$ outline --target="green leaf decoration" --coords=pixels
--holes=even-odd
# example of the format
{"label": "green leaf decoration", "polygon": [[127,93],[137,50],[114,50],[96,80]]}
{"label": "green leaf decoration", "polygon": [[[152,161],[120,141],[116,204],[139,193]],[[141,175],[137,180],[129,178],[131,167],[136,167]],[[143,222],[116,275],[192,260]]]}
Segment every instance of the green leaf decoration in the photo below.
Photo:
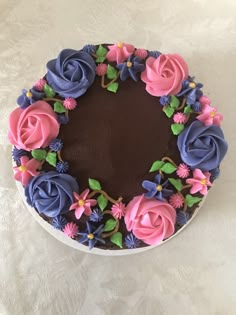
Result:
{"label": "green leaf decoration", "polygon": [[172,164],[168,162],[166,163],[161,167],[161,171],[167,174],[172,174],[177,168]]}
{"label": "green leaf decoration", "polygon": [[122,236],[121,232],[117,232],[110,237],[110,241],[116,245],[121,248],[123,248],[122,243]]}
{"label": "green leaf decoration", "polygon": [[164,112],[168,118],[171,118],[173,115],[175,111],[174,108],[173,108],[169,106],[165,106],[163,109]]}
{"label": "green leaf decoration", "polygon": [[149,171],[150,172],[154,172],[160,170],[161,168],[164,164],[164,162],[160,160],[156,160],[155,163],[154,161]]}
{"label": "green leaf decoration", "polygon": [[36,150],[32,150],[31,153],[34,159],[39,160],[37,161],[41,161],[45,159],[47,155],[47,151],[42,149],[34,149]]}
{"label": "green leaf decoration", "polygon": [[97,199],[98,204],[100,209],[103,211],[106,207],[108,203],[108,202],[107,198],[103,195],[101,194]]}
{"label": "green leaf decoration", "polygon": [[183,187],[182,183],[180,179],[168,178],[168,181],[174,186],[177,191],[181,191]]}
{"label": "green leaf decoration", "polygon": [[171,129],[174,135],[179,135],[184,129],[184,124],[180,124],[174,123],[176,124],[171,124]]}
{"label": "green leaf decoration", "polygon": [[174,109],[175,109],[179,107],[180,103],[179,99],[175,96],[173,95],[171,96],[170,107]]}
{"label": "green leaf decoration", "polygon": [[112,219],[108,219],[105,224],[103,231],[104,232],[108,232],[114,230],[114,229],[116,226],[116,220]]}
{"label": "green leaf decoration", "polygon": [[184,107],[184,112],[185,114],[189,114],[193,112],[193,111],[190,105],[188,105]]}
{"label": "green leaf decoration", "polygon": [[62,103],[58,101],[54,103],[54,111],[57,113],[65,113],[66,111],[66,110]]}
{"label": "green leaf decoration", "polygon": [[105,57],[108,51],[108,50],[101,45],[99,45],[98,50],[97,48],[96,53],[97,57]]}
{"label": "green leaf decoration", "polygon": [[44,92],[46,95],[46,96],[50,98],[55,96],[56,93],[55,92],[48,84],[45,84],[44,87]]}
{"label": "green leaf decoration", "polygon": [[103,63],[106,58],[107,57],[98,57],[96,60],[97,63]]}
{"label": "green leaf decoration", "polygon": [[55,152],[49,152],[46,157],[46,161],[51,165],[55,167],[56,166],[57,158],[57,153]]}
{"label": "green leaf decoration", "polygon": [[101,186],[100,182],[94,179],[89,178],[88,180],[89,186],[92,190],[100,190],[102,189]]}
{"label": "green leaf decoration", "polygon": [[203,199],[199,197],[193,197],[192,195],[188,194],[185,196],[185,200],[186,202],[188,207],[191,207],[195,204],[201,201]]}
{"label": "green leaf decoration", "polygon": [[114,79],[117,75],[117,70],[115,68],[108,64],[107,70],[106,74],[108,79]]}
{"label": "green leaf decoration", "polygon": [[112,82],[114,83],[110,83],[107,88],[107,90],[111,92],[116,93],[119,86],[120,85],[116,82]]}

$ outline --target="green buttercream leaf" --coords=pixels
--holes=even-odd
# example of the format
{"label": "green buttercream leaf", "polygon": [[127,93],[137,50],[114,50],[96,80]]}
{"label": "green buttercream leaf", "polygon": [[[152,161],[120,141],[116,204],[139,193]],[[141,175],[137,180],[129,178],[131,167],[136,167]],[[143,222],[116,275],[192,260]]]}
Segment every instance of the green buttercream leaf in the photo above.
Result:
{"label": "green buttercream leaf", "polygon": [[177,191],[181,191],[183,187],[182,183],[180,179],[168,178],[168,181],[174,186]]}
{"label": "green buttercream leaf", "polygon": [[88,180],[89,186],[92,190],[100,190],[102,189],[101,186],[100,182],[94,179],[89,178]]}
{"label": "green buttercream leaf", "polygon": [[155,163],[154,161],[149,171],[150,172],[154,172],[160,170],[161,168],[164,164],[164,162],[160,160],[156,160]]}
{"label": "green buttercream leaf", "polygon": [[172,164],[168,162],[166,163],[161,167],[161,171],[167,174],[172,174],[176,169],[176,167]]}
{"label": "green buttercream leaf", "polygon": [[99,63],[103,63],[106,58],[104,57],[98,57],[97,59],[96,57],[96,62]]}
{"label": "green buttercream leaf", "polygon": [[176,124],[171,124],[171,129],[174,135],[179,135],[184,129],[184,124],[180,124],[174,123]]}
{"label": "green buttercream leaf", "polygon": [[48,84],[45,84],[44,87],[44,92],[48,98],[49,96],[50,98],[55,96],[56,93],[55,92]]}
{"label": "green buttercream leaf", "polygon": [[105,57],[108,51],[108,50],[101,45],[99,45],[98,49],[96,51],[96,55],[99,57]]}
{"label": "green buttercream leaf", "polygon": [[66,111],[66,110],[62,103],[58,101],[54,103],[54,111],[57,113],[65,113]]}
{"label": "green buttercream leaf", "polygon": [[199,197],[193,197],[192,195],[188,194],[185,196],[185,200],[186,202],[188,207],[191,207],[195,204],[201,201],[203,199]]}
{"label": "green buttercream leaf", "polygon": [[194,112],[193,111],[190,105],[188,105],[184,107],[184,113],[187,114]]}
{"label": "green buttercream leaf", "polygon": [[106,74],[108,79],[114,79],[117,75],[117,70],[115,68],[108,64],[107,70]]}
{"label": "green buttercream leaf", "polygon": [[116,245],[121,248],[123,248],[122,243],[122,236],[121,232],[117,232],[110,237],[110,241]]}
{"label": "green buttercream leaf", "polygon": [[32,150],[31,153],[34,159],[39,160],[37,161],[41,161],[45,159],[47,155],[47,151],[42,149],[34,149],[36,150]]}
{"label": "green buttercream leaf", "polygon": [[107,198],[103,195],[101,194],[97,199],[98,204],[101,210],[103,211],[106,207],[108,203],[108,202]]}
{"label": "green buttercream leaf", "polygon": [[56,165],[57,157],[57,153],[55,152],[49,152],[46,157],[46,161],[51,165],[55,167]]}
{"label": "green buttercream leaf", "polygon": [[120,85],[116,82],[112,82],[114,83],[110,83],[107,88],[107,90],[111,92],[116,93],[119,86]]}
{"label": "green buttercream leaf", "polygon": [[104,232],[108,232],[114,230],[114,229],[116,226],[116,220],[112,219],[108,219],[105,224],[103,231]]}
{"label": "green buttercream leaf", "polygon": [[173,95],[171,96],[170,107],[174,109],[179,107],[180,103],[179,99],[175,96]]}
{"label": "green buttercream leaf", "polygon": [[169,106],[165,106],[163,109],[164,112],[168,118],[171,118],[173,115],[175,111],[174,108],[173,108]]}

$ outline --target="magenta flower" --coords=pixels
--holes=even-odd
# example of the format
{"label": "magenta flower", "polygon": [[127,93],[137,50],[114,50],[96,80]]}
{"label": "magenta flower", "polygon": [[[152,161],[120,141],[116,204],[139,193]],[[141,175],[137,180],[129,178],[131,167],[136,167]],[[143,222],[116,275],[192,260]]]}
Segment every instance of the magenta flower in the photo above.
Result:
{"label": "magenta flower", "polygon": [[174,122],[180,124],[181,124],[185,123],[186,119],[186,115],[180,112],[176,113],[173,117]]}
{"label": "magenta flower", "polygon": [[223,121],[223,117],[219,112],[218,114],[217,109],[208,105],[205,105],[202,110],[202,113],[196,117],[196,118],[207,126],[214,124],[218,126],[222,125],[221,124],[222,119]]}
{"label": "magenta flower", "polygon": [[83,213],[84,214],[87,216],[90,216],[92,212],[91,207],[91,206],[95,206],[97,203],[98,202],[94,199],[86,199],[89,193],[89,189],[85,189],[80,195],[75,192],[73,194],[76,202],[72,204],[69,210],[75,210],[75,217],[79,220]]}
{"label": "magenta flower", "polygon": [[181,194],[177,193],[175,194],[174,194],[170,197],[169,202],[172,207],[177,208],[181,208],[183,206],[184,202],[183,196]]}
{"label": "magenta flower", "polygon": [[65,98],[65,100],[63,102],[64,107],[68,110],[72,110],[76,108],[77,104],[76,100],[73,98],[72,98],[68,97],[70,98]]}
{"label": "magenta flower", "polygon": [[96,73],[98,76],[102,76],[106,74],[107,70],[107,65],[102,63],[100,64],[98,64],[96,68]]}
{"label": "magenta flower", "polygon": [[135,47],[132,45],[127,44],[125,43],[119,42],[113,45],[109,46],[108,47],[109,51],[106,56],[107,60],[110,62],[114,61],[118,63],[116,64],[119,64],[125,61],[134,51]]}
{"label": "magenta flower", "polygon": [[186,183],[192,185],[190,192],[192,194],[199,192],[203,195],[206,195],[208,192],[208,190],[207,186],[212,186],[212,184],[210,181],[210,176],[211,176],[210,172],[204,172],[204,173],[199,169],[195,169],[193,172],[193,178],[190,178],[186,180]]}
{"label": "magenta flower", "polygon": [[125,204],[124,204],[121,202],[117,203],[116,203],[112,206],[111,210],[112,214],[115,218],[120,219],[125,215],[125,211],[126,209]]}
{"label": "magenta flower", "polygon": [[64,228],[63,230],[64,234],[66,234],[68,237],[73,238],[77,235],[78,231],[78,227],[75,223],[71,222],[69,223],[67,223]]}
{"label": "magenta flower", "polygon": [[26,186],[29,182],[32,177],[35,176],[39,175],[40,171],[36,171],[41,167],[41,163],[38,161],[34,159],[30,159],[26,156],[22,156],[20,159],[21,164],[22,165],[13,167],[14,173],[14,179],[21,182],[23,186]]}
{"label": "magenta flower", "polygon": [[188,177],[190,172],[189,168],[186,164],[182,163],[178,166],[178,167],[176,172],[179,177],[182,178],[186,178]]}
{"label": "magenta flower", "polygon": [[203,107],[207,105],[210,105],[211,104],[211,100],[206,96],[204,95],[200,97],[199,101],[202,106]]}
{"label": "magenta flower", "polygon": [[42,92],[44,89],[44,85],[47,83],[46,80],[41,78],[42,79],[40,79],[37,81],[36,82],[34,85],[34,88],[38,91]]}

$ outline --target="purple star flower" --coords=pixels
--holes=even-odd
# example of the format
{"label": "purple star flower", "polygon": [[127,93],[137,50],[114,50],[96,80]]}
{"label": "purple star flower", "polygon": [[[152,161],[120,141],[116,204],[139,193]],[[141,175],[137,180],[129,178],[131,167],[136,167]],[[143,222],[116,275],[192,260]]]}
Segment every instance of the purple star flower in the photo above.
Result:
{"label": "purple star flower", "polygon": [[127,61],[124,62],[117,65],[117,68],[121,71],[120,75],[120,79],[123,81],[124,81],[129,77],[131,77],[134,81],[138,81],[138,78],[137,73],[145,70],[145,65],[141,62],[142,60],[138,57],[134,57],[130,56]]}
{"label": "purple star flower", "polygon": [[86,222],[87,228],[85,232],[80,232],[77,234],[82,236],[82,238],[78,242],[82,244],[88,242],[89,248],[90,251],[96,244],[98,242],[105,244],[105,240],[103,238],[102,240],[101,233],[102,235],[104,225],[100,225],[98,228],[94,228],[87,220]]}
{"label": "purple star flower", "polygon": [[149,180],[144,180],[142,183],[142,187],[148,191],[145,195],[146,198],[154,198],[154,197],[159,200],[162,201],[167,197],[168,197],[173,194],[173,191],[169,189],[165,188],[168,186],[168,179],[162,183],[162,179],[160,174],[157,174],[154,179],[154,182],[148,181]]}
{"label": "purple star flower", "polygon": [[[199,99],[203,94],[201,90],[200,90],[203,86],[203,84],[194,82],[194,77],[189,77],[188,79],[183,81],[182,83],[182,87],[181,91],[175,96],[186,96],[186,103],[189,105],[194,106],[195,104],[195,103],[199,103],[198,101]],[[198,104],[196,104],[197,107]]]}

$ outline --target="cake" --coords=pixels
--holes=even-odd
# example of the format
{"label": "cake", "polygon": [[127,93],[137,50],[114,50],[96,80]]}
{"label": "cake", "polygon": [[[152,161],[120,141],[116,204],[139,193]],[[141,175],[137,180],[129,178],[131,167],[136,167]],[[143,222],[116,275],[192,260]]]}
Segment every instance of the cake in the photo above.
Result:
{"label": "cake", "polygon": [[60,52],[57,58],[48,61],[46,75],[36,81],[30,89],[23,89],[17,100],[19,107],[10,114],[8,139],[13,146],[14,174],[15,180],[21,182],[27,202],[43,220],[75,242],[88,246],[89,250],[96,248],[113,251],[159,245],[186,225],[220,173],[220,164],[227,151],[227,145],[221,128],[222,116],[212,104],[210,99],[202,92],[203,85],[190,76],[188,66],[183,57],[177,54],[167,54],[135,47],[130,44],[119,42],[112,45],[86,45],[81,50],[65,49]]}

